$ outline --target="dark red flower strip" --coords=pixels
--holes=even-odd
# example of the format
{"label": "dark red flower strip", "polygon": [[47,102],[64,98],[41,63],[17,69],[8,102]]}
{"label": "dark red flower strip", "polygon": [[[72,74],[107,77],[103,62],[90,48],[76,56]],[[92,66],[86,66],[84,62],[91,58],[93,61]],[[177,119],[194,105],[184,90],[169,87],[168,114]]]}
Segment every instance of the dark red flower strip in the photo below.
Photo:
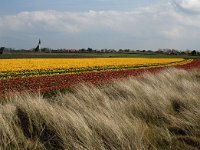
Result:
{"label": "dark red flower strip", "polygon": [[[51,76],[28,77],[24,78],[17,78],[2,80],[0,80],[0,91],[2,94],[10,92],[17,92],[15,91],[21,92],[25,91],[32,92],[41,91],[39,92],[45,93],[60,90],[65,89],[83,82],[86,83],[98,84],[107,83],[111,82],[113,79],[117,79],[126,78],[130,76],[137,76],[142,74],[146,72],[153,73],[155,73],[167,67],[156,67],[154,68],[146,68],[127,70],[114,71],[98,72],[91,72],[76,74],[55,75]],[[190,63],[183,65],[177,65],[173,67],[189,70],[187,69],[195,69],[200,68],[200,59],[195,59]]]}
{"label": "dark red flower strip", "polygon": [[181,68],[187,70],[196,69],[200,69],[200,59],[194,59],[192,62],[184,65],[177,65],[174,67],[178,68]]}

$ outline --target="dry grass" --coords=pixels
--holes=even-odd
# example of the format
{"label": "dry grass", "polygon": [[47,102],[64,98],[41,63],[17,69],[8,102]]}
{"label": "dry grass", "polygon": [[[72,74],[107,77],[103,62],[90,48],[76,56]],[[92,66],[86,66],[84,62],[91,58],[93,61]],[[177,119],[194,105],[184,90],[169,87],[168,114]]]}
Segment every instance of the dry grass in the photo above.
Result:
{"label": "dry grass", "polygon": [[167,149],[177,150],[180,149],[200,149],[200,75],[198,71],[188,73],[187,71],[171,69],[155,75],[145,74],[143,77],[131,78],[121,81],[117,81],[112,84],[98,87],[90,85],[81,85],[74,89],[63,94],[59,94],[51,99],[47,99],[39,95],[32,95],[26,94],[22,96],[16,96],[0,102],[0,149],[38,149],[70,149],[99,150],[116,150]]}

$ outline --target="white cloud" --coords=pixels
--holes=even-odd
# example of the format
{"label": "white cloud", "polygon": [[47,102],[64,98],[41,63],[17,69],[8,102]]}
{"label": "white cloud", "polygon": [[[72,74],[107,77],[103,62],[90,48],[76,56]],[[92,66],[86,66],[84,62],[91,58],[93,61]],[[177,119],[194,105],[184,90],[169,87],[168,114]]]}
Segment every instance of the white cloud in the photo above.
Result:
{"label": "white cloud", "polygon": [[[198,32],[200,35],[200,14],[196,14],[192,15],[178,11],[175,7],[171,5],[164,4],[162,5],[157,5],[146,7],[138,8],[132,11],[93,11],[93,10],[85,12],[69,12],[47,11],[22,12],[12,16],[0,16],[0,30],[1,34],[0,36],[5,35],[5,36],[24,33],[25,36],[26,34],[33,35],[37,34],[41,37],[45,35],[49,38],[53,38],[47,36],[52,34],[59,39],[59,37],[65,37],[69,39],[73,35],[78,35],[76,40],[83,41],[87,39],[79,39],[82,37],[90,39],[88,34],[91,34],[92,39],[98,38],[94,35],[104,34],[105,35],[104,39],[99,40],[99,45],[103,43],[107,40],[108,42],[113,43],[113,40],[117,38],[116,43],[119,41],[127,41],[130,45],[133,39],[141,42],[137,44],[144,44],[146,39],[153,42],[161,40],[169,41],[178,40],[182,43],[192,37],[193,39],[198,38]],[[200,1],[196,0],[182,0],[178,2],[182,8],[196,10],[198,7],[200,10]],[[112,36],[118,36],[114,38]],[[84,37],[87,35],[89,37]]]}
{"label": "white cloud", "polygon": [[182,35],[186,34],[183,32],[185,32],[182,28],[178,27],[171,27],[173,28],[164,29],[166,30],[161,30],[161,32],[165,37],[170,39],[175,40],[182,38]]}
{"label": "white cloud", "polygon": [[129,23],[129,24],[133,22],[134,21],[134,17],[132,13],[133,12],[128,12],[106,11],[99,11],[77,12],[68,12],[46,11],[37,11],[35,12],[22,12],[14,16],[10,16],[0,17],[0,26],[1,28],[5,28],[10,30],[21,31],[19,30],[33,29],[40,28],[44,30],[48,30],[62,32],[80,32],[88,29],[101,27],[105,28],[109,28],[114,30],[117,29],[121,29],[123,28],[123,24]]}
{"label": "white cloud", "polygon": [[198,0],[182,0],[180,4],[183,8],[195,11],[200,11],[200,1]]}

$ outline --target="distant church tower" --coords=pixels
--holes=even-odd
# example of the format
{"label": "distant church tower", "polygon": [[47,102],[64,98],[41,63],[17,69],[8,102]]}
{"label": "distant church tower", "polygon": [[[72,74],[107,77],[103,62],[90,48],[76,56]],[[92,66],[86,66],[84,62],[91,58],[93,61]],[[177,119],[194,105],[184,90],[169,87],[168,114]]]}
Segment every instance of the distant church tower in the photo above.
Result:
{"label": "distant church tower", "polygon": [[41,45],[40,47],[41,43],[41,41],[40,38],[37,46],[35,49],[35,52],[41,52]]}

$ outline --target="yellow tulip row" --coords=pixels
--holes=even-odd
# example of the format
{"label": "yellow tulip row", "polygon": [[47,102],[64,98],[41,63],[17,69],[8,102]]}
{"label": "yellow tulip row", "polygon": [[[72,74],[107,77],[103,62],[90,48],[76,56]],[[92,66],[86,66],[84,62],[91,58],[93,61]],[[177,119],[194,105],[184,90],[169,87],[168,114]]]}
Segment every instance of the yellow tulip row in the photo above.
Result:
{"label": "yellow tulip row", "polygon": [[0,59],[0,72],[6,72],[10,71],[11,72],[15,71],[34,70],[46,70],[61,69],[82,68],[88,68],[110,66],[139,66],[144,65],[165,64],[169,64],[183,61],[185,59],[179,58],[79,58],[72,59],[62,58],[49,58],[41,59],[37,58],[35,59]]}
{"label": "yellow tulip row", "polygon": [[4,79],[16,77],[20,77],[33,76],[44,75],[67,74],[74,74],[84,72],[89,72],[110,71],[117,70],[134,69],[138,69],[148,67],[152,67],[169,66],[179,64],[185,64],[190,62],[193,61],[188,59],[188,60],[177,58],[172,58],[174,59],[168,58],[98,58],[76,59],[64,59],[60,58],[62,59],[1,59],[0,62],[0,79]]}

